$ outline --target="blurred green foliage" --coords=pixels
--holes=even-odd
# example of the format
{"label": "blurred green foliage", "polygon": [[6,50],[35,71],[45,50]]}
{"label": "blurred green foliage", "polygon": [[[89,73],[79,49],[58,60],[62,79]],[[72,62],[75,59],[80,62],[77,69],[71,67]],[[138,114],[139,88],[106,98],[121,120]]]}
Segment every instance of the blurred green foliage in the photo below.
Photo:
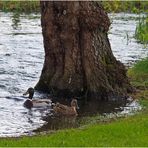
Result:
{"label": "blurred green foliage", "polygon": [[40,4],[39,0],[37,1],[33,0],[35,1],[31,0],[25,1],[18,1],[12,0],[10,1],[0,1],[0,10],[6,12],[21,12],[19,13],[23,12],[28,13],[35,12],[39,12],[40,10],[40,6],[39,2]]}
{"label": "blurred green foliage", "polygon": [[[135,13],[144,12],[148,12],[148,1],[124,1],[118,0],[120,1],[101,1],[101,2],[103,6],[107,12],[130,12]],[[6,1],[2,0],[1,2],[0,0],[0,10],[5,11],[11,11],[28,12],[39,12],[40,10],[40,4],[39,0],[35,0],[21,1],[12,0],[10,1]]]}
{"label": "blurred green foliage", "polygon": [[143,17],[139,19],[139,22],[136,28],[135,33],[135,38],[140,42],[146,44],[148,43],[148,14],[147,17]]}
{"label": "blurred green foliage", "polygon": [[135,13],[146,12],[144,13],[148,12],[148,1],[123,1],[119,0],[117,1],[102,1],[102,5],[103,5],[105,10],[108,12],[124,12]]}

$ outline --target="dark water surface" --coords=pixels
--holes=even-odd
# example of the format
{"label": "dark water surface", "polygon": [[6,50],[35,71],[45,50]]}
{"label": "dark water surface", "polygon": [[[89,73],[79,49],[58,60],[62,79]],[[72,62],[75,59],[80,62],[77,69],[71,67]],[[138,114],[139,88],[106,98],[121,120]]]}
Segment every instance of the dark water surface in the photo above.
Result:
{"label": "dark water surface", "polygon": [[[44,60],[43,38],[42,38],[40,22],[40,15],[38,14],[22,15],[10,13],[6,13],[0,12],[0,137],[13,136],[18,136],[28,134],[33,134],[32,130],[33,131],[37,129],[44,130],[52,129],[51,130],[70,127],[77,127],[81,121],[82,117],[90,115],[99,114],[119,112],[123,114],[129,113],[129,109],[131,110],[135,110],[140,108],[137,102],[133,102],[128,105],[126,101],[118,102],[113,101],[111,102],[97,102],[89,104],[84,107],[80,107],[79,113],[79,117],[75,119],[63,118],[56,118],[52,116],[51,108],[36,108],[29,110],[23,107],[23,103],[26,99],[22,95],[27,88],[31,86],[35,86],[39,78],[42,68]],[[110,31],[109,36],[114,55],[126,65],[131,65],[136,61],[147,56],[148,54],[148,48],[143,46],[142,44],[137,43],[133,37],[136,26],[138,16],[133,14],[123,14],[119,14],[109,15],[113,21]],[[36,92],[34,97],[41,98],[43,97],[48,98],[49,95]]]}

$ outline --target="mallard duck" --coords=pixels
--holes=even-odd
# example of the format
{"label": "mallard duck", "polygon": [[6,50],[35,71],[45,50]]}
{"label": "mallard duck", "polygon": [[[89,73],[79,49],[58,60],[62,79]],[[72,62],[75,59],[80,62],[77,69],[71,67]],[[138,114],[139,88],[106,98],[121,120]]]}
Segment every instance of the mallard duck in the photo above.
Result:
{"label": "mallard duck", "polygon": [[79,108],[77,102],[77,100],[76,99],[72,99],[71,104],[71,106],[64,105],[59,103],[56,103],[54,107],[53,106],[53,111],[57,114],[62,115],[75,116],[79,115],[77,113],[77,109]]}
{"label": "mallard duck", "polygon": [[27,88],[29,89],[22,95],[26,95],[29,94],[29,99],[28,99],[24,102],[24,106],[27,108],[38,107],[42,107],[51,106],[52,105],[52,101],[48,99],[40,99],[34,100],[33,97],[34,93],[34,89],[30,87],[31,88]]}

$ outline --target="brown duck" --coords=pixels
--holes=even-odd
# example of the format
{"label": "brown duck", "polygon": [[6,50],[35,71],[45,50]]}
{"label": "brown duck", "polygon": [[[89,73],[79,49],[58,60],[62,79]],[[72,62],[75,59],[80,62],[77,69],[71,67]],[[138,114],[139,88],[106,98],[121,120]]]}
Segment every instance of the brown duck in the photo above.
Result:
{"label": "brown duck", "polygon": [[59,103],[56,103],[54,107],[53,108],[53,109],[56,114],[68,116],[77,116],[78,115],[77,112],[78,107],[79,109],[77,102],[77,100],[76,99],[72,99],[71,104],[71,106],[64,105]]}

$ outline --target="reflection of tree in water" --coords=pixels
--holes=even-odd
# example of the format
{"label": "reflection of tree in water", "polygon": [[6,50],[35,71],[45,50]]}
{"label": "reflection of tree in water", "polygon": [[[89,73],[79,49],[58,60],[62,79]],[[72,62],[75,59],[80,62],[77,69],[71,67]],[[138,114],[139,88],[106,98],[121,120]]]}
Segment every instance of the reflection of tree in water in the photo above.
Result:
{"label": "reflection of tree in water", "polygon": [[20,13],[16,12],[14,12],[12,16],[12,25],[13,29],[16,29],[14,30],[18,29],[18,28],[20,24]]}

